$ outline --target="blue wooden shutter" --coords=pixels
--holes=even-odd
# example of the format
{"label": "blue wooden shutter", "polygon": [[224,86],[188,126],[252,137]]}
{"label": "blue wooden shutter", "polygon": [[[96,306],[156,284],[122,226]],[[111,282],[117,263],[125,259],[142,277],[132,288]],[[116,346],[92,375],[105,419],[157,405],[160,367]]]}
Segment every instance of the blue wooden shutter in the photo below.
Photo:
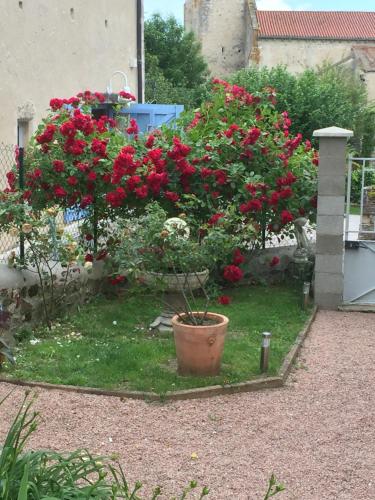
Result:
{"label": "blue wooden shutter", "polygon": [[173,123],[184,110],[184,105],[152,104],[135,104],[127,108],[123,108],[119,113],[123,115],[130,115],[130,118],[134,118],[137,122],[141,132],[146,133],[159,127],[164,124],[168,124],[173,127]]}

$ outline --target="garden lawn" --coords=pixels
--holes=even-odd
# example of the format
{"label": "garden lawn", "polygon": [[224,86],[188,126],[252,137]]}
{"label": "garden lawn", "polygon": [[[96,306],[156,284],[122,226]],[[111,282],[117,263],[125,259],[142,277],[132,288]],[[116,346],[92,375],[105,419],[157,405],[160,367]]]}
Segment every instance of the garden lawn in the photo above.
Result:
{"label": "garden lawn", "polygon": [[233,300],[229,306],[211,305],[210,310],[228,315],[230,322],[223,359],[222,372],[220,376],[208,378],[181,377],[176,374],[175,350],[172,334],[166,338],[151,335],[147,325],[159,314],[160,306],[154,296],[137,294],[113,299],[99,298],[54,325],[51,333],[43,328],[36,329],[31,337],[26,335],[18,346],[16,353],[17,362],[15,367],[6,366],[0,375],[7,378],[110,389],[153,391],[160,394],[170,391],[219,384],[228,384],[249,380],[260,375],[259,367],[261,332],[270,331],[272,335],[269,375],[275,375],[310,313],[301,309],[301,292],[292,287],[278,285],[274,286],[243,287],[228,291]]}

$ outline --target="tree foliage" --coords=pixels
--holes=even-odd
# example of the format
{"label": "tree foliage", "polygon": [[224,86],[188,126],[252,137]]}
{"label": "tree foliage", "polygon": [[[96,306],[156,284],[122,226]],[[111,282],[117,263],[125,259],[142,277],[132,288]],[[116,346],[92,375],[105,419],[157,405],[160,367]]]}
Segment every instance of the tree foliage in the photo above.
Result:
{"label": "tree foliage", "polygon": [[192,32],[186,33],[183,27],[173,16],[165,19],[156,13],[145,24],[145,50],[146,72],[146,102],[179,103],[191,108],[199,104],[202,99],[202,94],[205,90],[205,83],[208,75],[207,66],[200,52],[200,45]]}
{"label": "tree foliage", "polygon": [[281,112],[287,109],[292,122],[291,133],[301,132],[305,138],[311,139],[314,130],[334,125],[355,130],[352,145],[358,153],[369,154],[373,151],[375,144],[374,116],[375,110],[367,102],[367,93],[365,84],[359,80],[355,74],[347,68],[325,64],[315,69],[309,69],[298,75],[291,74],[284,65],[271,68],[251,68],[242,70],[232,76],[231,81],[244,87],[251,92],[258,91],[265,87],[272,87],[276,89],[277,95],[277,109]]}

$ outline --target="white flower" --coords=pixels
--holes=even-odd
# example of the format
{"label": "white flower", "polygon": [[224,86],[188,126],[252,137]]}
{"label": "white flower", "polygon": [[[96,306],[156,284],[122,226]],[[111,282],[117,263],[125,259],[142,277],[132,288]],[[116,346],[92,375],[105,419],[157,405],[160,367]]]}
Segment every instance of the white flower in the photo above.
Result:
{"label": "white flower", "polygon": [[41,342],[41,340],[39,339],[31,339],[30,342],[31,345],[35,345]]}
{"label": "white flower", "polygon": [[113,323],[111,323],[115,326],[117,326],[117,321],[113,321]]}
{"label": "white flower", "polygon": [[182,238],[188,239],[190,235],[190,230],[187,224],[183,219],[175,217],[176,218],[171,218],[167,220],[164,224],[164,228],[170,233],[178,232],[176,234]]}

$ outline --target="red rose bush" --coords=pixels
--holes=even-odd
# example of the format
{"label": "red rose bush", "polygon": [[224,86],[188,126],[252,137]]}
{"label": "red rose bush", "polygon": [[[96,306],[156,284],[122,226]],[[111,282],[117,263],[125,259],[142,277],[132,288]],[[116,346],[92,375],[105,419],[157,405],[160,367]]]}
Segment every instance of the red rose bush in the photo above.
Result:
{"label": "red rose bush", "polygon": [[[97,117],[93,110],[106,99],[104,95],[87,91],[69,99],[51,99],[50,112],[33,137],[27,152],[25,190],[21,193],[24,200],[37,210],[59,205],[62,209],[79,207],[88,211],[83,238],[88,246],[92,245],[89,236],[120,216],[141,214],[144,207],[156,200],[171,217],[184,211],[195,224],[195,229],[202,234],[211,227],[219,225],[243,240],[240,247],[248,248],[250,244],[263,244],[266,238],[289,230],[294,219],[302,215],[313,219],[315,212],[316,176],[317,154],[299,133],[295,138],[289,132],[291,122],[286,111],[280,115],[275,108],[276,95],[273,89],[265,89],[263,93],[250,94],[244,88],[215,79],[211,97],[196,113],[185,115],[174,128],[166,128],[142,135],[134,119],[121,128],[118,121],[105,116]],[[223,272],[224,280],[234,284],[242,278],[244,260],[240,248],[235,247]],[[8,174],[9,191],[15,191],[18,172],[16,168]],[[122,98],[128,103],[135,99],[130,94]]]}

